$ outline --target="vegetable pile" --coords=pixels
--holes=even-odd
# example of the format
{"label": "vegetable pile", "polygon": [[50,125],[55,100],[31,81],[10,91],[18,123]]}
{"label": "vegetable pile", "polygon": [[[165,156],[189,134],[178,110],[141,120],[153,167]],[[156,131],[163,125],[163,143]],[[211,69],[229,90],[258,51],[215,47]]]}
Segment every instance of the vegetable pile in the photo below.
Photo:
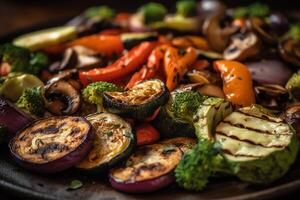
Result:
{"label": "vegetable pile", "polygon": [[[64,25],[23,35],[0,46],[0,142],[8,145],[11,154],[17,164],[35,173],[55,173],[67,170],[77,170],[81,173],[95,176],[106,175],[112,187],[120,191],[131,193],[152,192],[174,184],[184,189],[194,191],[204,190],[211,180],[218,181],[218,177],[226,175],[254,185],[264,185],[272,183],[285,175],[296,160],[299,148],[300,120],[300,25],[291,23],[289,18],[278,12],[273,12],[266,4],[256,3],[244,7],[228,8],[219,0],[208,1],[183,0],[176,2],[176,12],[171,14],[165,5],[150,2],[142,6],[133,13],[118,13],[105,5],[90,8]],[[76,179],[69,188],[80,188],[83,184]]]}

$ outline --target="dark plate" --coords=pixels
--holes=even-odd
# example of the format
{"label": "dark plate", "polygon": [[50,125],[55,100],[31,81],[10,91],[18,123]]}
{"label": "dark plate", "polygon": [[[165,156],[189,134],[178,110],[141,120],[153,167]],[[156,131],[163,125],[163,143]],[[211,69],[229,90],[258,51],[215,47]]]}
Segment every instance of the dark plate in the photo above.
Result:
{"label": "dark plate", "polygon": [[[0,187],[5,190],[17,196],[40,199],[67,199],[74,200],[78,199],[93,200],[103,200],[126,199],[134,200],[137,199],[150,200],[157,199],[155,200],[165,199],[180,200],[189,199],[193,200],[210,199],[228,199],[232,200],[253,199],[263,199],[276,198],[290,193],[300,187],[300,161],[298,161],[284,177],[273,184],[266,187],[255,187],[232,178],[220,178],[212,180],[208,187],[204,191],[195,193],[184,191],[174,185],[158,192],[145,195],[130,195],[119,192],[111,188],[108,183],[105,176],[97,175],[99,176],[88,177],[73,169],[65,172],[53,175],[41,175],[31,173],[15,165],[9,156],[8,148],[3,144],[0,150]],[[0,43],[8,41],[18,35],[35,30],[61,24],[66,20],[59,20],[57,21],[40,25],[23,30],[17,31],[4,37],[0,38]],[[68,190],[69,183],[75,179],[83,181],[83,187],[75,191]]]}

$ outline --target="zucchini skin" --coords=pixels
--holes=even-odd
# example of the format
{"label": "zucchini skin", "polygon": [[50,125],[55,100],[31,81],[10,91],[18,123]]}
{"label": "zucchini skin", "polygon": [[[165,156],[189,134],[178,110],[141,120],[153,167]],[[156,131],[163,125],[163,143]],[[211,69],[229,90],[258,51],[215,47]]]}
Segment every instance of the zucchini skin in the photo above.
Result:
{"label": "zucchini skin", "polygon": [[118,114],[128,117],[131,117],[137,120],[143,120],[153,114],[155,110],[159,108],[161,106],[165,105],[168,100],[170,96],[170,95],[169,91],[165,85],[164,83],[163,86],[163,91],[156,98],[149,102],[143,103],[145,104],[135,105],[121,102],[113,98],[104,92],[103,97],[103,105],[106,110],[111,113]]}
{"label": "zucchini skin", "polygon": [[[103,163],[92,168],[86,168],[88,169],[81,167],[76,167],[77,170],[82,172],[88,175],[93,175],[102,173],[110,169],[125,160],[132,154],[134,150],[136,145],[136,141],[135,132],[133,128],[129,125],[131,128],[131,135],[130,142],[128,146],[125,151],[122,152],[112,159],[105,163]],[[88,117],[91,117],[95,115],[102,114],[100,113],[95,113],[90,115],[86,116]]]}
{"label": "zucchini skin", "polygon": [[194,138],[196,137],[195,133],[195,129],[193,125],[185,122],[179,121],[174,118],[168,114],[166,107],[161,107],[160,111],[156,118],[152,121],[152,125],[160,132],[162,138],[166,138],[181,137],[189,137]]}
{"label": "zucchini skin", "polygon": [[156,41],[158,38],[158,34],[155,32],[150,32],[148,33],[126,33],[121,35],[121,37],[123,44],[125,48],[126,49],[130,49],[139,44],[142,42],[147,41]]}

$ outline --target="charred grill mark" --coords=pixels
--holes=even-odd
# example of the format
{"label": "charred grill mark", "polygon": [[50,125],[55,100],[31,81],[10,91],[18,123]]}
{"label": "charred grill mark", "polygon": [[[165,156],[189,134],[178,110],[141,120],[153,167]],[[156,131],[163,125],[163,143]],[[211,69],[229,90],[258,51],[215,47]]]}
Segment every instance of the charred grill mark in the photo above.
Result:
{"label": "charred grill mark", "polygon": [[263,157],[259,156],[250,155],[242,154],[234,154],[227,149],[223,149],[223,153],[236,157],[247,157],[258,158],[258,159]]}
{"label": "charred grill mark", "polygon": [[260,117],[248,114],[249,113],[245,113],[239,110],[235,111],[237,112],[244,115],[255,118],[262,120],[263,120],[275,123],[282,123],[282,121],[278,121],[280,122],[273,120],[266,115],[262,115],[262,117]]}
{"label": "charred grill mark", "polygon": [[69,149],[68,146],[64,145],[65,144],[55,143],[51,143],[49,144],[48,144],[44,146],[42,146],[35,150],[30,153],[32,154],[36,154],[41,155],[43,159],[47,160],[48,158],[47,159],[47,154],[53,152],[62,152]]}
{"label": "charred grill mark", "polygon": [[247,129],[251,131],[254,131],[261,134],[265,134],[277,136],[289,136],[292,134],[276,134],[278,133],[273,134],[272,132],[266,131],[262,131],[262,130],[249,127],[246,127],[245,125],[238,123],[233,123],[229,121],[225,121],[224,119],[223,123],[226,123],[232,126],[240,128]]}
{"label": "charred grill mark", "polygon": [[239,140],[237,141],[245,142],[249,144],[260,146],[266,148],[283,148],[286,146],[280,145],[276,145],[266,146],[262,144],[258,143],[253,142],[255,141],[245,139],[241,139],[236,136],[232,136],[234,135],[230,136],[226,135],[226,133],[216,131],[216,135],[217,134],[230,138],[234,140]]}
{"label": "charred grill mark", "polygon": [[63,122],[65,123],[62,123],[58,125],[56,125],[52,124],[46,127],[37,129],[31,132],[33,134],[38,134],[36,133],[45,134],[54,134],[59,132],[60,128],[61,128],[67,123]]}
{"label": "charred grill mark", "polygon": [[80,133],[81,129],[78,127],[73,127],[71,130],[70,135],[75,135],[79,133]]}

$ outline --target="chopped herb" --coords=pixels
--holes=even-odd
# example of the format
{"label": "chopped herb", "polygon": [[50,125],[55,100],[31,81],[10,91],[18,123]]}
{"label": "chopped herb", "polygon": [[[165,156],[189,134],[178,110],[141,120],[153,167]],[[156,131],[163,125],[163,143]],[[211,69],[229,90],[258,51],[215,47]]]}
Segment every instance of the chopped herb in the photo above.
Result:
{"label": "chopped herb", "polygon": [[75,190],[81,188],[83,185],[83,183],[79,180],[72,180],[67,190]]}
{"label": "chopped herb", "polygon": [[110,137],[114,134],[113,133],[112,131],[108,131],[107,133],[106,131],[106,135],[109,137]]}

